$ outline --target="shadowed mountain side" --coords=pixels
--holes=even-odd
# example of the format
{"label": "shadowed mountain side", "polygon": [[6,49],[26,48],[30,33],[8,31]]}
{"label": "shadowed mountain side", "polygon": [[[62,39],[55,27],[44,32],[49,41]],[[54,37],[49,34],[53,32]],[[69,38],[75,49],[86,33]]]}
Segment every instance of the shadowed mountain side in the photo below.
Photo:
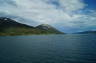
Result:
{"label": "shadowed mountain side", "polygon": [[0,17],[0,35],[24,35],[37,34],[64,34],[53,27],[47,24],[42,24],[38,26],[35,27],[24,24],[16,22],[16,21],[9,18],[4,17]]}

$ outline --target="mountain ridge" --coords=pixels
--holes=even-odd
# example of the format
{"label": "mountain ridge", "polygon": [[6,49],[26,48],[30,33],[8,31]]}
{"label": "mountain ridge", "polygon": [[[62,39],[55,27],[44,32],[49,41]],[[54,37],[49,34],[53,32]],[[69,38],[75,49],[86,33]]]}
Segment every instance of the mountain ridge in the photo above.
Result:
{"label": "mountain ridge", "polygon": [[38,34],[63,34],[63,32],[61,32],[55,28],[47,24],[42,24],[35,27],[33,26],[28,26],[30,25],[20,23],[15,21],[15,20],[8,18],[4,17],[0,17],[0,35],[25,35]]}
{"label": "mountain ridge", "polygon": [[83,32],[79,32],[76,34],[96,34],[96,31],[81,31]]}

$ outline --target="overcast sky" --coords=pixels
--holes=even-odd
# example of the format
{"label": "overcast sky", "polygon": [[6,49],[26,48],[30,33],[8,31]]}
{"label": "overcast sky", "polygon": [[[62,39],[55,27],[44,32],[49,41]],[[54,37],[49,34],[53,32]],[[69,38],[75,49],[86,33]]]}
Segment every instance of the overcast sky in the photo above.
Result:
{"label": "overcast sky", "polygon": [[75,32],[89,30],[96,30],[96,0],[0,0],[0,16],[12,18],[17,21],[23,23],[34,26],[36,26],[40,24],[49,24],[53,26],[62,31],[70,33],[68,32]]}

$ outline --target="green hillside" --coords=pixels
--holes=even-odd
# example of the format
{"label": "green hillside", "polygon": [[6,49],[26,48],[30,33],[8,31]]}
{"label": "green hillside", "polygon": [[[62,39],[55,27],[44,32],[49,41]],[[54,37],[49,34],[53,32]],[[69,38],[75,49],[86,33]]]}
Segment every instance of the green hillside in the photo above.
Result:
{"label": "green hillside", "polygon": [[4,17],[0,17],[0,36],[13,35],[27,35],[38,34],[36,35],[41,34],[64,34],[53,27],[47,24],[43,24],[39,25],[36,27],[31,26],[24,24],[16,22],[16,21],[9,18]]}

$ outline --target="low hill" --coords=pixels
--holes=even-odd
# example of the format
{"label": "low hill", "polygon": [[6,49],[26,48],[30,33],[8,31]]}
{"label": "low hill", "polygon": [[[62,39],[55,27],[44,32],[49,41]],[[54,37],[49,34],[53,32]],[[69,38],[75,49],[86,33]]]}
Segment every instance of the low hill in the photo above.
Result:
{"label": "low hill", "polygon": [[96,31],[84,31],[82,32],[78,32],[78,34],[96,34]]}

